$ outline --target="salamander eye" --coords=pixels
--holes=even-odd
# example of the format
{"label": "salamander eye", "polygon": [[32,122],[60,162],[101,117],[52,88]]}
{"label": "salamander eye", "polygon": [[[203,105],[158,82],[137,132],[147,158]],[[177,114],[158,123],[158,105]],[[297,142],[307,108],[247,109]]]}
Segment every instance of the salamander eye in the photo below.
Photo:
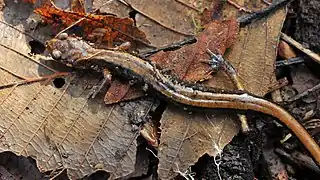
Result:
{"label": "salamander eye", "polygon": [[62,33],[57,36],[57,38],[61,40],[64,40],[68,38],[68,34],[66,33]]}
{"label": "salamander eye", "polygon": [[60,59],[62,54],[61,51],[54,49],[56,50],[53,50],[51,54],[53,58],[57,60]]}

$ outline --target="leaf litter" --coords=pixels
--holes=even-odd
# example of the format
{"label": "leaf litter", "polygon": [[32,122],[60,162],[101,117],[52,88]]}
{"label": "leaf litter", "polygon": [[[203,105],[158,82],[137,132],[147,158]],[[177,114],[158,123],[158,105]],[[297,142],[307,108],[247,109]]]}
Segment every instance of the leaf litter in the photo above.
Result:
{"label": "leaf litter", "polygon": [[[94,82],[98,80],[91,77],[82,78],[75,76],[73,80],[66,78],[67,87],[62,90],[42,83],[35,83],[1,90],[1,94],[5,94],[2,104],[2,111],[10,106],[10,118],[0,118],[9,122],[4,123],[1,132],[6,131],[11,132],[3,135],[2,142],[7,145],[7,149],[16,153],[36,157],[41,171],[54,170],[60,168],[68,169],[69,177],[80,177],[94,172],[94,164],[103,164],[103,169],[109,172],[115,177],[123,177],[133,172],[135,159],[136,147],[135,140],[137,133],[133,132],[127,116],[123,115],[123,108],[119,105],[105,106],[102,102],[103,97],[88,100],[86,96],[89,92],[85,87],[87,87],[86,81]],[[216,156],[238,131],[237,123],[227,115],[212,116],[213,114],[201,114],[195,113],[191,115],[187,112],[172,106],[168,106],[161,119],[161,130],[160,145],[158,150],[159,164],[159,178],[171,178],[177,175],[177,171],[184,172],[202,156],[206,153],[212,156]],[[274,63],[276,52],[273,48],[277,45],[277,40],[285,14],[283,10],[265,20],[257,22],[255,25],[240,29],[240,38],[228,53],[228,59],[240,72],[240,78],[247,77],[251,79],[261,79],[268,83],[274,78],[274,67],[269,63]],[[172,18],[154,19],[148,15],[150,10],[137,6],[133,0],[132,5],[128,5],[139,11],[136,16],[136,23],[146,34],[152,44],[159,47],[164,44],[169,44],[182,39],[188,34],[194,32],[194,17],[184,11],[178,11],[180,17],[185,18],[184,23],[176,22]],[[209,85],[222,88],[234,88],[227,84],[223,73],[218,73],[209,78]],[[31,76],[38,75],[36,65],[19,56],[19,60],[29,62],[19,68],[25,73],[33,72]],[[148,109],[152,103],[147,100],[130,101],[123,104],[131,104],[140,109]],[[264,70],[266,77],[257,76],[258,71],[244,70],[256,66],[257,62]],[[251,87],[255,83],[247,83],[247,89],[256,95],[264,95],[267,88],[258,91]],[[1,71],[5,76],[3,83],[17,81],[13,75]],[[267,69],[257,60],[267,54],[271,58],[264,58]],[[268,36],[258,36],[261,24]],[[19,46],[10,46],[17,48],[22,45],[25,50],[20,52],[28,53],[26,43]],[[241,48],[245,49],[246,54],[238,58]],[[150,12],[161,15],[160,11],[155,8]],[[247,57],[252,57],[254,63],[248,62]],[[12,41],[17,42],[16,36],[11,36]],[[148,33],[148,29],[152,29],[151,33],[160,33],[155,35]],[[69,25],[78,19],[68,20]],[[26,115],[30,112],[37,112],[36,115]],[[226,6],[227,12],[231,11],[232,7]],[[256,40],[249,44],[251,36]],[[195,10],[187,6],[188,12]],[[8,65],[10,71],[14,65]],[[10,53],[8,49],[3,54]],[[28,140],[22,140],[25,135]],[[273,28],[276,23],[281,24]],[[239,60],[243,64],[239,67]],[[50,78],[47,83],[52,84]],[[252,52],[257,47],[257,52]],[[191,1],[185,4],[193,4]],[[8,64],[5,60],[2,64]],[[247,67],[244,63],[250,63]],[[20,115],[14,117],[15,113]]]}
{"label": "leaf litter", "polygon": [[[136,139],[140,132],[132,130],[132,126],[129,116],[133,118],[134,112],[143,112],[149,110],[152,102],[147,100],[126,103],[124,106],[117,105],[105,106],[100,97],[95,99],[88,99],[87,96],[90,91],[86,82],[97,83],[98,79],[95,77],[86,76],[82,77],[72,75],[65,77],[66,84],[60,89],[54,87],[51,78],[45,81],[27,84],[19,86],[14,86],[1,90],[1,144],[1,151],[11,151],[19,155],[29,156],[33,157],[37,160],[37,164],[42,172],[63,169],[67,169],[70,177],[82,177],[95,171],[95,164],[103,164],[103,169],[111,173],[114,178],[126,176],[134,172],[136,153]],[[39,57],[34,57],[26,58],[29,51],[26,38],[20,31],[24,31],[23,26],[18,25],[20,32],[2,23],[1,24],[1,30],[6,33],[1,34],[1,52],[2,56],[0,66],[13,72],[11,73],[1,70],[1,85],[21,80],[13,75],[13,73],[22,77],[35,77],[55,73],[43,66],[39,68]],[[13,51],[11,49],[19,50],[20,54]]]}

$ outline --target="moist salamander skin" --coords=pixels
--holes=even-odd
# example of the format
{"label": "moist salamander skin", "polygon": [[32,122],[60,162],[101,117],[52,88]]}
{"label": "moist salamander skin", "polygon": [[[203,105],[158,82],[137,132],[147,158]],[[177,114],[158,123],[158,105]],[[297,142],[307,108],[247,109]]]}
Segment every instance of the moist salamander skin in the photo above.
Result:
{"label": "moist salamander skin", "polygon": [[193,88],[180,85],[180,83],[173,83],[169,78],[162,74],[160,70],[150,63],[130,54],[119,51],[97,49],[93,48],[84,41],[78,38],[68,36],[63,33],[63,36],[53,39],[47,42],[47,49],[56,60],[73,67],[85,69],[92,68],[98,70],[100,70],[106,67],[112,67],[113,72],[121,71],[117,73],[124,76],[128,75],[146,83],[155,90],[171,101],[177,102],[177,103],[201,108],[224,109],[247,110],[251,110],[270,115],[278,119],[282,123],[286,125],[300,140],[309,151],[309,152],[320,166],[320,149],[318,145],[299,122],[284,109],[277,105],[264,99],[250,95],[246,93],[226,93],[201,91]]}

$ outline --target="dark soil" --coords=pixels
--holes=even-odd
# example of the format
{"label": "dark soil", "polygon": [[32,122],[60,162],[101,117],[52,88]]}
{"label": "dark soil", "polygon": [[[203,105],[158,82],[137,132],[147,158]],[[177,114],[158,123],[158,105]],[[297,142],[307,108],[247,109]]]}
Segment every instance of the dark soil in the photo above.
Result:
{"label": "dark soil", "polygon": [[301,43],[305,46],[310,48],[311,49],[316,52],[320,52],[320,17],[320,0],[298,0],[297,3],[291,3],[299,6],[297,7],[293,7],[293,11],[291,12],[295,12],[296,18],[296,24],[294,28],[294,36],[297,41]]}

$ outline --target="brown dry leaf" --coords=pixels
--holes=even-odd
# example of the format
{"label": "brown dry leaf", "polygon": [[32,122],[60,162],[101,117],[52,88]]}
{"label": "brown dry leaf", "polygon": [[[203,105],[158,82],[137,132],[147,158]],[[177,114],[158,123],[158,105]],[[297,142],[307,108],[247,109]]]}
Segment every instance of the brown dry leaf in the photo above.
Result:
{"label": "brown dry leaf", "polygon": [[184,1],[175,0],[157,1],[159,0],[126,0],[127,3],[134,9],[140,13],[164,27],[168,30],[171,30],[179,34],[186,35],[193,35],[193,29],[192,18],[197,18],[191,16],[197,16],[198,12],[196,11],[199,9],[192,4],[189,5],[195,9],[193,9],[181,2]]}
{"label": "brown dry leaf", "polygon": [[229,117],[215,112],[211,113],[201,112],[194,112],[191,114],[179,108],[170,105],[163,115],[161,121],[161,136],[158,157],[159,159],[158,172],[160,179],[170,179],[176,176],[179,172],[183,173],[193,164],[199,160],[197,159],[207,153],[209,155],[214,157],[223,151],[224,146],[230,142],[239,129],[238,124]]}
{"label": "brown dry leaf", "polygon": [[[128,17],[129,15],[124,14],[122,10],[126,9],[124,12],[130,11],[129,8],[131,8],[138,12],[135,16],[136,24],[147,36],[150,41],[152,46],[158,47],[168,45],[178,41],[181,41],[189,35],[193,35],[196,29],[201,27],[194,27],[200,25],[200,21],[202,9],[208,8],[212,1],[208,0],[196,1],[192,0],[188,1],[176,0],[168,0],[164,1],[148,0],[139,1],[135,0],[126,0],[125,3],[120,3],[116,1],[110,3],[110,7],[115,7],[117,11],[114,10],[108,11],[111,8],[105,7],[100,8],[105,12],[110,12],[120,16],[121,17]],[[104,1],[100,0],[96,0],[95,7],[100,7]]]}
{"label": "brown dry leaf", "polygon": [[[239,36],[235,43],[225,57],[234,67],[237,71],[244,86],[247,91],[258,96],[263,96],[269,92],[270,87],[272,87],[277,83],[275,75],[275,61],[277,53],[277,47],[282,27],[286,14],[286,10],[280,10],[266,18],[268,19],[258,21],[252,24],[240,29]],[[226,81],[224,73],[217,73],[207,84],[211,86],[228,89],[232,90],[234,86],[231,81]],[[224,16],[235,17],[234,13],[239,13],[238,9],[236,9],[228,4],[224,10]],[[262,8],[266,6],[262,1],[257,2],[253,0],[251,1],[246,1],[245,6],[250,7],[254,6]],[[242,0],[233,0],[241,5],[245,5]]]}
{"label": "brown dry leaf", "polygon": [[[0,23],[0,28],[3,33],[0,36],[0,51],[2,55],[0,59],[0,84],[1,88],[0,93],[0,151],[10,151],[22,156],[30,156],[36,159],[37,165],[42,172],[53,170],[57,172],[64,169],[68,169],[68,174],[71,179],[79,178],[92,173],[99,168],[111,173],[112,179],[126,176],[135,171],[136,151],[136,139],[140,132],[132,128],[131,120],[138,118],[147,112],[153,102],[146,100],[134,101],[120,105],[106,106],[103,102],[103,96],[88,100],[87,96],[90,91],[89,87],[98,82],[96,77],[85,76],[81,78],[73,75],[64,78],[66,82],[62,88],[56,88],[51,79],[44,81],[16,86],[3,87],[3,85],[10,83],[54,73],[52,69],[40,63],[39,57],[31,57],[27,54],[30,50],[27,44],[27,38],[21,33],[24,29],[21,23],[15,27],[21,30],[20,32],[5,24]],[[15,9],[6,9],[6,12],[11,11]],[[26,19],[19,19],[23,23]],[[6,8],[11,8],[9,4]]]}
{"label": "brown dry leaf", "polygon": [[296,55],[294,51],[289,45],[289,44],[282,40],[280,40],[278,47],[278,52],[279,56],[285,59],[288,59],[296,57]]}

